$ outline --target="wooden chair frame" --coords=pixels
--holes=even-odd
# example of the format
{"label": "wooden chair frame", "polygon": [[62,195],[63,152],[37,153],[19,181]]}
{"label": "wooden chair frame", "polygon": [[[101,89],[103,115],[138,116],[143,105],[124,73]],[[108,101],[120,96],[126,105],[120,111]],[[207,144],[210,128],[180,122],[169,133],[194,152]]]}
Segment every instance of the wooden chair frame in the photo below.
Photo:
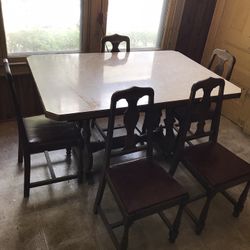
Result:
{"label": "wooden chair frame", "polygon": [[130,38],[127,36],[116,34],[112,35],[110,35],[104,36],[101,40],[101,52],[105,52],[105,47],[107,42],[110,42],[112,44],[112,48],[111,52],[120,52],[119,46],[121,42],[125,42],[126,44],[126,52],[130,52]]}
{"label": "wooden chair frame", "polygon": [[[224,76],[226,80],[230,80],[234,66],[236,62],[236,58],[229,52],[226,50],[219,49],[215,49],[212,54],[208,65],[208,69],[212,69],[216,74],[221,75],[219,76]],[[227,67],[225,70],[225,65],[227,65]],[[214,66],[213,70],[212,68]]]}
{"label": "wooden chair frame", "polygon": [[[185,166],[204,188],[205,192],[191,198],[189,202],[193,202],[203,198],[207,199],[197,218],[187,206],[185,210],[196,225],[196,233],[200,234],[204,228],[207,217],[209,207],[213,199],[217,193],[222,193],[234,206],[233,216],[238,217],[244,206],[250,184],[250,171],[249,164],[238,157],[217,142],[224,87],[224,79],[209,78],[208,80],[201,81],[193,85],[191,92],[188,106],[187,106],[184,119],[179,121],[180,125],[173,163],[170,172],[173,176],[180,161]],[[225,191],[227,189],[245,182],[247,183],[240,196],[238,202]],[[201,143],[185,147],[185,142],[207,137],[208,141]],[[197,122],[196,131],[192,134],[188,133],[192,122]],[[203,90],[203,97],[197,99],[196,94],[199,90]],[[217,96],[212,96],[212,92],[215,88],[219,88]],[[206,123],[209,119],[211,123],[209,129],[205,128]],[[211,110],[211,104],[215,107]],[[227,164],[231,167],[226,168]],[[219,171],[228,171],[222,173]],[[233,162],[230,164],[226,161]]]}
{"label": "wooden chair frame", "polygon": [[[236,62],[236,61],[235,57],[226,50],[219,49],[215,49],[212,54],[208,65],[208,69],[212,70],[214,72],[219,75],[223,77],[224,76],[226,80],[230,80],[234,66]],[[179,125],[177,122],[175,125],[175,131],[177,131],[178,133]],[[186,142],[191,146],[193,144],[189,141]],[[213,109],[213,106],[211,106],[211,109]],[[192,133],[191,129],[189,132]]]}
{"label": "wooden chair frame", "polygon": [[[15,110],[18,127],[18,136],[19,140],[18,147],[18,163],[22,163],[24,158],[24,197],[29,197],[30,192],[30,188],[41,186],[77,178],[79,183],[81,183],[83,179],[83,156],[82,152],[83,144],[80,131],[73,122],[58,122],[47,119],[44,115],[24,118],[23,119],[16,91],[12,74],[9,66],[8,59],[3,59],[3,63],[6,79],[10,88],[11,93]],[[57,177],[56,176],[51,163],[48,153],[48,151],[63,149],[67,149],[67,160],[70,160],[72,146],[79,149],[79,156],[78,173],[65,176]],[[51,177],[50,179],[33,182],[30,181],[31,163],[31,154],[44,152],[48,165],[48,167]],[[42,136],[38,134],[46,129],[46,141],[40,140],[42,141],[30,140],[31,135],[37,132],[37,137]],[[50,139],[48,134],[60,133],[58,131],[62,132],[61,136],[57,136],[56,141]]]}
{"label": "wooden chair frame", "polygon": [[[127,36],[116,34],[112,35],[110,35],[104,36],[101,40],[101,52],[104,53],[105,51],[105,47],[107,42],[110,42],[112,45],[112,50],[109,52],[120,52],[119,46],[121,42],[125,42],[126,44],[126,52],[130,52],[130,38]],[[92,119],[91,122],[91,128],[97,127],[96,128],[105,141],[106,139],[106,133],[108,129],[106,128],[102,128],[95,119]],[[123,63],[127,61],[127,56],[125,56],[125,58],[121,60],[122,59],[119,59],[120,63]],[[119,129],[122,127],[118,126],[117,129]],[[140,131],[137,127],[138,132],[140,132]]]}
{"label": "wooden chair frame", "polygon": [[[110,113],[108,127],[108,133],[106,142],[105,159],[105,164],[94,206],[94,213],[98,212],[103,220],[105,226],[110,235],[113,242],[117,249],[127,249],[129,229],[133,222],[144,217],[157,213],[163,220],[170,229],[169,236],[169,241],[174,242],[177,236],[183,209],[188,197],[187,193],[185,191],[169,200],[164,200],[158,203],[136,209],[131,211],[127,208],[122,199],[120,193],[119,188],[117,188],[112,173],[118,173],[121,169],[126,168],[126,173],[134,173],[131,166],[138,166],[138,164],[150,164],[150,169],[154,171],[161,171],[161,176],[164,176],[175,183],[171,176],[166,173],[160,166],[153,164],[152,127],[149,121],[147,124],[146,133],[143,135],[133,133],[139,118],[139,109],[137,105],[139,99],[144,96],[148,96],[148,104],[145,108],[145,116],[150,116],[153,107],[154,93],[152,88],[144,88],[134,87],[126,90],[115,92],[112,96],[111,100]],[[122,99],[127,99],[128,106],[124,113],[124,121],[127,134],[123,139],[123,143],[119,146],[123,149],[112,151],[115,137],[113,136],[115,117],[117,113],[117,102]],[[104,211],[101,206],[104,191],[107,182],[122,215],[122,220],[114,223],[109,223]],[[140,151],[146,151],[146,159],[138,160],[116,164],[110,164],[111,157],[120,156]],[[168,220],[162,211],[175,205],[179,206],[176,217],[173,223]],[[124,230],[120,243],[113,231],[112,230],[120,226],[124,226]],[[141,174],[145,174],[145,168],[142,167],[143,172]],[[146,144],[141,144],[140,141],[146,141]]]}

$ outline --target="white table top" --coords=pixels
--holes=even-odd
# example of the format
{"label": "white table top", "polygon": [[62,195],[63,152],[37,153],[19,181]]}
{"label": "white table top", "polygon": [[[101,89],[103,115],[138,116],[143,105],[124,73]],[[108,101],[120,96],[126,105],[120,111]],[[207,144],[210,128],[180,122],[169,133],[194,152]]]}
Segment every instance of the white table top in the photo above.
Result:
{"label": "white table top", "polygon": [[[212,77],[218,78],[219,76],[197,63],[180,53],[175,51],[145,51],[147,52],[112,53],[59,54],[39,55],[33,55],[28,58],[28,63],[38,88],[39,93],[44,107],[45,115],[50,118],[57,120],[76,120],[97,117],[106,114],[110,106],[110,99],[113,92],[135,86],[148,86],[153,88],[155,92],[155,103],[162,106],[168,103],[177,103],[185,101],[189,98],[190,90],[193,83]],[[235,98],[240,96],[241,89],[230,82],[226,81],[224,94],[226,98]]]}

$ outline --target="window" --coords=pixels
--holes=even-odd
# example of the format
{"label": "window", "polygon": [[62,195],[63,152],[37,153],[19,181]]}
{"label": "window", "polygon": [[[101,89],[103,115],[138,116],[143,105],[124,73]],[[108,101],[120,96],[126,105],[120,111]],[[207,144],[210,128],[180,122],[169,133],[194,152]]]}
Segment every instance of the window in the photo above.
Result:
{"label": "window", "polygon": [[26,54],[43,52],[76,51],[80,51],[80,13],[81,9],[80,4],[80,0],[2,0],[2,7],[8,55]]}
{"label": "window", "polygon": [[107,34],[112,34],[116,33],[129,36],[131,41],[131,48],[137,49],[144,48],[160,48],[160,44],[163,33],[163,27],[166,16],[167,4],[167,0],[125,0],[109,0],[107,20]]}

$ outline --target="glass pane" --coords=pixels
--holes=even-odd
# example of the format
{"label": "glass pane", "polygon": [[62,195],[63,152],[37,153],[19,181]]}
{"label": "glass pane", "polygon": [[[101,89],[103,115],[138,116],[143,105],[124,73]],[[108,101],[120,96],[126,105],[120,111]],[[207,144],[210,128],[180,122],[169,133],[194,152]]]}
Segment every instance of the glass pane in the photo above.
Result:
{"label": "glass pane", "polygon": [[166,13],[167,0],[109,0],[108,10],[107,25],[107,34],[112,34],[116,33],[129,36],[131,41],[131,48],[157,48],[160,46],[160,42],[162,35],[163,23]]}
{"label": "glass pane", "polygon": [[80,0],[2,0],[3,14],[6,36],[8,54],[17,53],[22,53],[62,51],[79,51],[80,45]]}

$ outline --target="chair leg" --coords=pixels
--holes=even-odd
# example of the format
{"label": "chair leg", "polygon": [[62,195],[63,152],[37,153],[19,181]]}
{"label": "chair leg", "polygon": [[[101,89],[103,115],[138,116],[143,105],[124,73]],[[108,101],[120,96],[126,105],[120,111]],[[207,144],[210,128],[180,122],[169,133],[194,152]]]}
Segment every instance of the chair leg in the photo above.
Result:
{"label": "chair leg", "polygon": [[169,233],[169,241],[172,243],[174,243],[178,235],[179,231],[180,224],[182,215],[184,209],[185,203],[184,203],[180,205],[174,222],[172,228]]}
{"label": "chair leg", "polygon": [[78,182],[80,185],[83,181],[84,171],[83,156],[83,150],[81,146],[78,146],[79,154],[78,170]]}
{"label": "chair leg", "polygon": [[94,205],[94,213],[97,214],[98,210],[98,208],[100,205],[102,199],[106,184],[106,179],[104,176],[100,182],[97,193]]}
{"label": "chair leg", "polygon": [[93,176],[91,171],[93,166],[93,153],[91,149],[90,140],[91,134],[89,120],[84,120],[81,125],[83,127],[82,132],[81,131],[84,141],[84,157],[85,163],[84,161],[85,168],[85,172],[86,178],[89,184],[93,184],[94,180],[93,181]]}
{"label": "chair leg", "polygon": [[95,119],[94,117],[91,121],[91,128],[94,128],[95,124]]}
{"label": "chair leg", "polygon": [[30,163],[30,154],[25,154],[24,157],[24,198],[29,197],[30,191],[30,166],[31,168]]}
{"label": "chair leg", "polygon": [[124,224],[124,229],[122,238],[119,249],[122,250],[127,250],[128,246],[128,241],[129,229],[131,225],[131,222],[127,220]]}
{"label": "chair leg", "polygon": [[201,233],[204,228],[206,219],[207,219],[208,211],[211,201],[215,195],[216,194],[208,194],[207,197],[206,201],[203,207],[199,217],[198,222],[196,225],[196,229],[195,231],[197,235],[201,234]]}
{"label": "chair leg", "polygon": [[88,156],[86,157],[88,157],[87,162],[88,167],[85,174],[86,174],[86,179],[88,180],[88,184],[91,185],[95,184],[94,183],[94,180],[93,175],[91,169],[92,171],[93,165],[93,156],[91,151]]}
{"label": "chair leg", "polygon": [[20,137],[19,136],[18,150],[18,163],[22,163],[23,161],[23,154],[22,145]]}
{"label": "chair leg", "polygon": [[178,160],[176,156],[174,156],[172,162],[170,166],[169,174],[172,176],[174,175],[177,169],[179,162],[179,158]]}
{"label": "chair leg", "polygon": [[66,158],[67,162],[69,162],[70,164],[71,160],[71,147],[67,147],[69,148],[66,148]]}
{"label": "chair leg", "polygon": [[244,208],[244,204],[247,198],[248,193],[250,186],[250,182],[247,182],[247,183],[239,198],[238,202],[235,204],[233,214],[234,217],[238,217],[243,209]]}

